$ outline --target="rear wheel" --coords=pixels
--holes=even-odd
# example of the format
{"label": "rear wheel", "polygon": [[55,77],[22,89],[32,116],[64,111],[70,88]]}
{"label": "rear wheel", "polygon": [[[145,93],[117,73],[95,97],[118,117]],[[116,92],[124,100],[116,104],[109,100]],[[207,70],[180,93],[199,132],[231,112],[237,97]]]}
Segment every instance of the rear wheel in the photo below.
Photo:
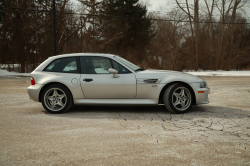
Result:
{"label": "rear wheel", "polygon": [[190,88],[184,84],[178,83],[171,85],[165,90],[163,99],[165,104],[166,109],[174,113],[178,113],[179,114],[188,112],[191,109],[192,105],[192,94]]}
{"label": "rear wheel", "polygon": [[47,87],[46,87],[42,93],[42,104],[46,111],[51,112],[49,113],[57,114],[62,113],[68,111],[72,104],[72,99],[71,94],[68,89],[64,86],[59,84],[53,84]]}

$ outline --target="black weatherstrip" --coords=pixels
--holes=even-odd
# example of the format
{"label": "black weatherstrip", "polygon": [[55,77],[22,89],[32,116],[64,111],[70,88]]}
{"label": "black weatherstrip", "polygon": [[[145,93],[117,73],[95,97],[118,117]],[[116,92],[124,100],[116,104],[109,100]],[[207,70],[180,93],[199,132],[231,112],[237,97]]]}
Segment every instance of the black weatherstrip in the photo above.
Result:
{"label": "black weatherstrip", "polygon": [[80,56],[76,57],[77,63],[78,73],[82,74],[81,66],[80,57],[78,57]]}

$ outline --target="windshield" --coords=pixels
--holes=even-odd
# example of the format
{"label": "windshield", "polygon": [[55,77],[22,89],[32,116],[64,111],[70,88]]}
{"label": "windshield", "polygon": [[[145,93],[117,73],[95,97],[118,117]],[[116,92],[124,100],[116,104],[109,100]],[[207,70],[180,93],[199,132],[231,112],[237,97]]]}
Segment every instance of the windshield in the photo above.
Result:
{"label": "windshield", "polygon": [[130,62],[125,59],[122,58],[118,56],[115,56],[113,57],[119,61],[124,64],[131,69],[135,71],[136,70],[141,68],[137,66],[136,65]]}

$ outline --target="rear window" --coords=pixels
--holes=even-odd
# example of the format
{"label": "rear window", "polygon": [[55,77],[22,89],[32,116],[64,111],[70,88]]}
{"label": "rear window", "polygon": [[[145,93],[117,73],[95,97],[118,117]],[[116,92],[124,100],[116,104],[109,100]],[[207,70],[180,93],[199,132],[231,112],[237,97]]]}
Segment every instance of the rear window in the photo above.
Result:
{"label": "rear window", "polygon": [[51,62],[44,70],[45,71],[51,72],[55,72],[72,73],[79,73],[78,68],[77,61],[77,57],[71,57],[69,58],[63,58],[57,59]]}

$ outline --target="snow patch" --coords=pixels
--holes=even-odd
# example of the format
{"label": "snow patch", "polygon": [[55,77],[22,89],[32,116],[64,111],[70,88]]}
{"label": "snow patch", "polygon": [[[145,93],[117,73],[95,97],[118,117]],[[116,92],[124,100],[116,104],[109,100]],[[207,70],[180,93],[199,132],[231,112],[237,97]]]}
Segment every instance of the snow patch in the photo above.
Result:
{"label": "snow patch", "polygon": [[184,70],[183,72],[193,75],[198,76],[250,76],[250,71],[225,71],[221,70],[215,71],[209,70],[205,71],[200,69],[197,71]]}
{"label": "snow patch", "polygon": [[30,73],[21,73],[13,72],[9,72],[5,70],[0,69],[0,76],[30,76]]}

